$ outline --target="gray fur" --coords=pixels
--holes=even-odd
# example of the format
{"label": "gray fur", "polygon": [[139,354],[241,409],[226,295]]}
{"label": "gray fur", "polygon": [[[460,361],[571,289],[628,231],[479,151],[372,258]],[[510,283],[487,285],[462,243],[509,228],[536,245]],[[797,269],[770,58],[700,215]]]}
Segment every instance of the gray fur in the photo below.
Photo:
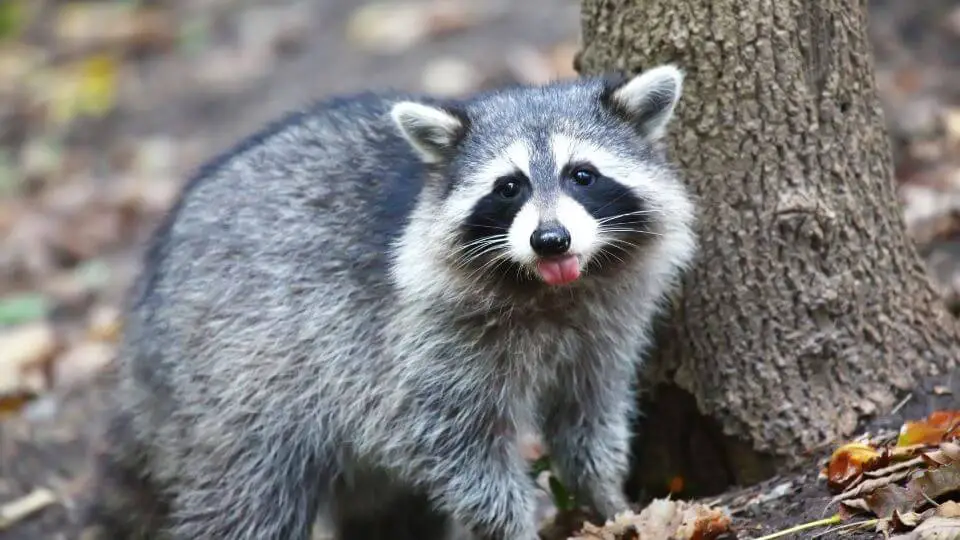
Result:
{"label": "gray fur", "polygon": [[[142,523],[162,523],[161,529],[110,537],[249,540],[306,539],[316,519],[333,520],[349,538],[441,538],[460,526],[484,540],[534,540],[533,485],[517,447],[516,434],[529,428],[541,433],[563,480],[607,517],[627,507],[621,486],[626,472],[635,369],[649,338],[651,318],[693,253],[692,205],[660,149],[625,120],[602,113],[599,97],[607,83],[600,78],[499,90],[454,103],[406,94],[363,94],[325,101],[268,129],[200,172],[154,237],[131,295],[122,345],[116,421],[129,433],[126,444],[114,444],[102,474],[132,477],[131,490],[150,484],[151,508],[103,508],[116,531]],[[451,226],[436,209],[458,192],[456,177],[480,166],[512,139],[552,129],[591,140],[648,168],[657,236],[611,274],[583,280],[559,292],[548,288],[504,289],[455,270],[450,253]],[[467,132],[442,168],[428,164],[390,119],[391,106],[402,100],[463,107],[469,118]]]}

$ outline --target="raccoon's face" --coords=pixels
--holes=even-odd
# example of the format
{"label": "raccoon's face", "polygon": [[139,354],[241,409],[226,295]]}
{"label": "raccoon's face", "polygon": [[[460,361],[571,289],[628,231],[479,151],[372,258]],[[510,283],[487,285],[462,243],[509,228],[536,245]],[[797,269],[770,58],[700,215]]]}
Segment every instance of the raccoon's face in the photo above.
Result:
{"label": "raccoon's face", "polygon": [[624,81],[595,78],[493,92],[460,106],[440,106],[409,102],[398,103],[391,111],[394,122],[439,180],[432,186],[436,204],[433,227],[442,230],[450,265],[480,280],[494,276],[505,282],[529,286],[538,282],[551,286],[565,285],[587,277],[608,275],[625,265],[672,226],[683,227],[692,209],[685,193],[657,147],[681,93],[682,73],[672,66],[661,66]]}

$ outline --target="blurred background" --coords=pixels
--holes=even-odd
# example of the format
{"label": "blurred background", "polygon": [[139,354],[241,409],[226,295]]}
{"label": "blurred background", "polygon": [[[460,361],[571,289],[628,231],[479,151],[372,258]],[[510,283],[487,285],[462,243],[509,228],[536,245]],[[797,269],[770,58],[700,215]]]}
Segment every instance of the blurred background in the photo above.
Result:
{"label": "blurred background", "polygon": [[[277,115],[330,93],[388,87],[456,95],[509,82],[540,82],[574,75],[571,65],[579,34],[579,3],[572,0],[425,0],[370,2],[360,0],[0,0],[0,538],[57,538],[84,483],[83,457],[90,444],[92,406],[98,396],[93,378],[109,360],[120,326],[118,306],[136,267],[142,242],[174,199],[178,188],[199,164]],[[903,211],[910,231],[947,303],[960,309],[960,0],[871,0],[870,24],[883,107],[887,114]]]}

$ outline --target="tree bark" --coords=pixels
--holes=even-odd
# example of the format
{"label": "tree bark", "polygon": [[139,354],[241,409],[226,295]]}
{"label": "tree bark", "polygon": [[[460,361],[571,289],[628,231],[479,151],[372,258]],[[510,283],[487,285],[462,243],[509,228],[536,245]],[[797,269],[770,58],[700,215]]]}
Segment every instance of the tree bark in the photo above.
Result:
{"label": "tree bark", "polygon": [[694,492],[719,492],[728,484],[754,482],[812,451],[850,434],[865,417],[888,412],[921,376],[954,369],[957,325],[944,309],[907,234],[893,183],[891,152],[874,81],[872,51],[867,37],[866,0],[584,0],[582,6],[582,45],[574,65],[583,75],[618,70],[634,73],[661,63],[674,62],[688,74],[670,141],[671,151],[699,200],[701,253],[659,335],[650,373],[659,385],[640,437],[642,487],[663,487],[673,475],[683,477]]}

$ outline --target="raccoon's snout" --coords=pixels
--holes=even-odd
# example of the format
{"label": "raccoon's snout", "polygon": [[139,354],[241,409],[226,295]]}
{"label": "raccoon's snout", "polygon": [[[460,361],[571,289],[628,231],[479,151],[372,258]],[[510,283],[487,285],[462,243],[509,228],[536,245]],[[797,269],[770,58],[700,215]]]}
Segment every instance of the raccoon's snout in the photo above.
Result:
{"label": "raccoon's snout", "polygon": [[567,252],[571,244],[571,236],[568,230],[561,225],[554,224],[539,227],[534,231],[530,238],[530,244],[536,254],[542,257],[558,256]]}

